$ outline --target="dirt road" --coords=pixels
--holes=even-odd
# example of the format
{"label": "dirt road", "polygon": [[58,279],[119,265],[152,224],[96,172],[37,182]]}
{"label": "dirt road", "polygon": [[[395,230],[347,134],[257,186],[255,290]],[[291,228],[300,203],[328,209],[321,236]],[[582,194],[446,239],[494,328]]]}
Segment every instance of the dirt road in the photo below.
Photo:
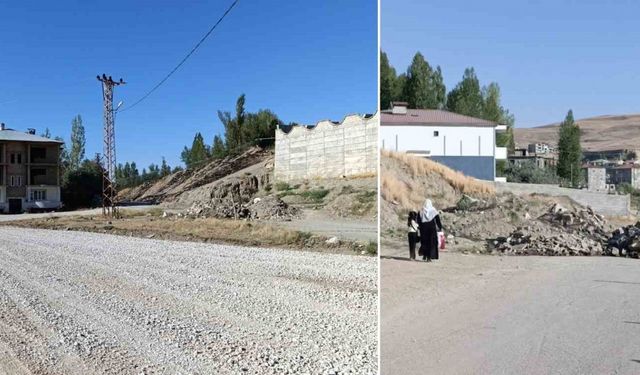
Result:
{"label": "dirt road", "polygon": [[285,222],[277,223],[283,226],[290,229],[313,233],[327,237],[337,237],[340,239],[359,241],[368,241],[377,242],[378,233],[376,221],[348,218],[336,218],[320,212],[309,210],[305,213],[303,218]]}
{"label": "dirt road", "polygon": [[381,338],[381,374],[640,374],[640,264],[638,260],[606,257],[503,257],[442,253],[440,261],[428,263],[399,260],[409,252],[401,246],[382,245],[382,255],[399,258],[381,260]]}
{"label": "dirt road", "polygon": [[[80,216],[92,216],[102,214],[102,208],[95,208],[93,209],[85,209],[73,211],[64,211],[45,213],[33,213],[11,214],[4,214],[0,215],[0,222],[7,222],[19,220],[23,220],[45,218],[57,217]],[[138,205],[136,206],[131,206],[121,207],[120,210],[133,211],[144,211],[158,206],[148,205]]]}
{"label": "dirt road", "polygon": [[0,374],[237,374],[241,373],[256,374],[372,374],[377,372],[377,260],[372,258],[130,238],[90,233],[7,228],[0,230]]}

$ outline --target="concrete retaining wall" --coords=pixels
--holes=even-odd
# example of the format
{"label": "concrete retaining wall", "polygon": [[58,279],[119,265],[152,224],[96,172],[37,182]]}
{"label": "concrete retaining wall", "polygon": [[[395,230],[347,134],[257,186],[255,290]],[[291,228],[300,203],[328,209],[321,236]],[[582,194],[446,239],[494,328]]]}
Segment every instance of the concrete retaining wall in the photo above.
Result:
{"label": "concrete retaining wall", "polygon": [[514,183],[495,183],[497,192],[510,192],[521,195],[537,193],[552,196],[567,196],[582,205],[589,206],[596,212],[603,215],[612,216],[625,216],[631,214],[630,205],[630,195],[616,195],[576,189],[564,188],[553,185]]}
{"label": "concrete retaining wall", "polygon": [[377,145],[378,141],[379,113],[369,118],[365,118],[358,115],[347,116],[341,123],[337,124],[330,121],[322,121],[312,128],[296,126],[286,133],[280,129],[276,130],[275,151],[275,180],[284,182],[313,178],[333,178],[377,173],[378,157]]}

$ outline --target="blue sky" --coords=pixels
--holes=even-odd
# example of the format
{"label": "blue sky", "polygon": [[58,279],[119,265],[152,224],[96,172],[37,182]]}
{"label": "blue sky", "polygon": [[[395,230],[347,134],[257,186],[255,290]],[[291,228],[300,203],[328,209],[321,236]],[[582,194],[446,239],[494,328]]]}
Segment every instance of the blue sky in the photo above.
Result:
{"label": "blue sky", "polygon": [[[117,117],[116,128],[118,161],[135,160],[140,170],[152,162],[159,163],[163,155],[172,166],[179,163],[179,155],[184,145],[190,145],[196,131],[202,132],[208,144],[214,135],[223,131],[216,110],[234,111],[237,97],[245,92],[247,111],[270,108],[285,122],[314,123],[323,119],[341,120],[346,114],[375,112],[377,104],[377,4],[374,0],[325,1],[318,0],[301,2],[240,0],[239,4],[202,46],[170,80],[143,103]],[[101,90],[95,75],[106,73],[115,79],[124,78],[129,84],[116,88],[116,100],[131,104],[160,80],[197,42],[230,4],[231,0],[201,1],[18,1],[0,0],[0,121],[15,129],[37,128],[39,133],[48,126],[53,134],[69,138],[71,119],[78,114],[82,115],[86,130],[88,158],[102,151],[102,135]]]}
{"label": "blue sky", "polygon": [[448,91],[461,79],[465,67],[474,66],[481,83],[498,82],[502,90],[503,104],[515,115],[517,128],[542,125],[562,120],[571,107],[577,118],[608,114],[640,113],[640,5],[638,1],[483,1],[441,1],[381,0],[381,46],[398,72],[405,71],[416,51],[421,51],[432,65],[441,65]]}

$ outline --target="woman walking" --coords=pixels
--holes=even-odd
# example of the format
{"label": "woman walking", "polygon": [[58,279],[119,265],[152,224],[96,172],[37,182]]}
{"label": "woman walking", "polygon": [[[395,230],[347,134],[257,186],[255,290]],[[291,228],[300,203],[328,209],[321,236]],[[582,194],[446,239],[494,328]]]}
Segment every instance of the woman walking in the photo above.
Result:
{"label": "woman walking", "polygon": [[414,211],[410,211],[409,213],[407,225],[408,227],[408,231],[409,251],[411,260],[416,260],[415,252],[416,244],[418,240],[418,227],[417,218],[418,214]]}
{"label": "woman walking", "polygon": [[438,259],[439,255],[438,250],[438,232],[443,229],[438,212],[433,206],[431,200],[427,199],[422,210],[418,216],[418,221],[420,236],[420,252],[423,257],[423,260],[429,262],[433,259]]}

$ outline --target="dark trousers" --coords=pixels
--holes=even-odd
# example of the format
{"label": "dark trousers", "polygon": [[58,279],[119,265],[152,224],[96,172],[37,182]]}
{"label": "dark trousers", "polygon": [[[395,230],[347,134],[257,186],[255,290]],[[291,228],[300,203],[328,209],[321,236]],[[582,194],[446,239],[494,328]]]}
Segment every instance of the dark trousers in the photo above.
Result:
{"label": "dark trousers", "polygon": [[415,251],[416,247],[417,239],[417,233],[413,232],[409,232],[408,234],[409,248],[410,255],[410,259],[415,259],[416,257]]}

